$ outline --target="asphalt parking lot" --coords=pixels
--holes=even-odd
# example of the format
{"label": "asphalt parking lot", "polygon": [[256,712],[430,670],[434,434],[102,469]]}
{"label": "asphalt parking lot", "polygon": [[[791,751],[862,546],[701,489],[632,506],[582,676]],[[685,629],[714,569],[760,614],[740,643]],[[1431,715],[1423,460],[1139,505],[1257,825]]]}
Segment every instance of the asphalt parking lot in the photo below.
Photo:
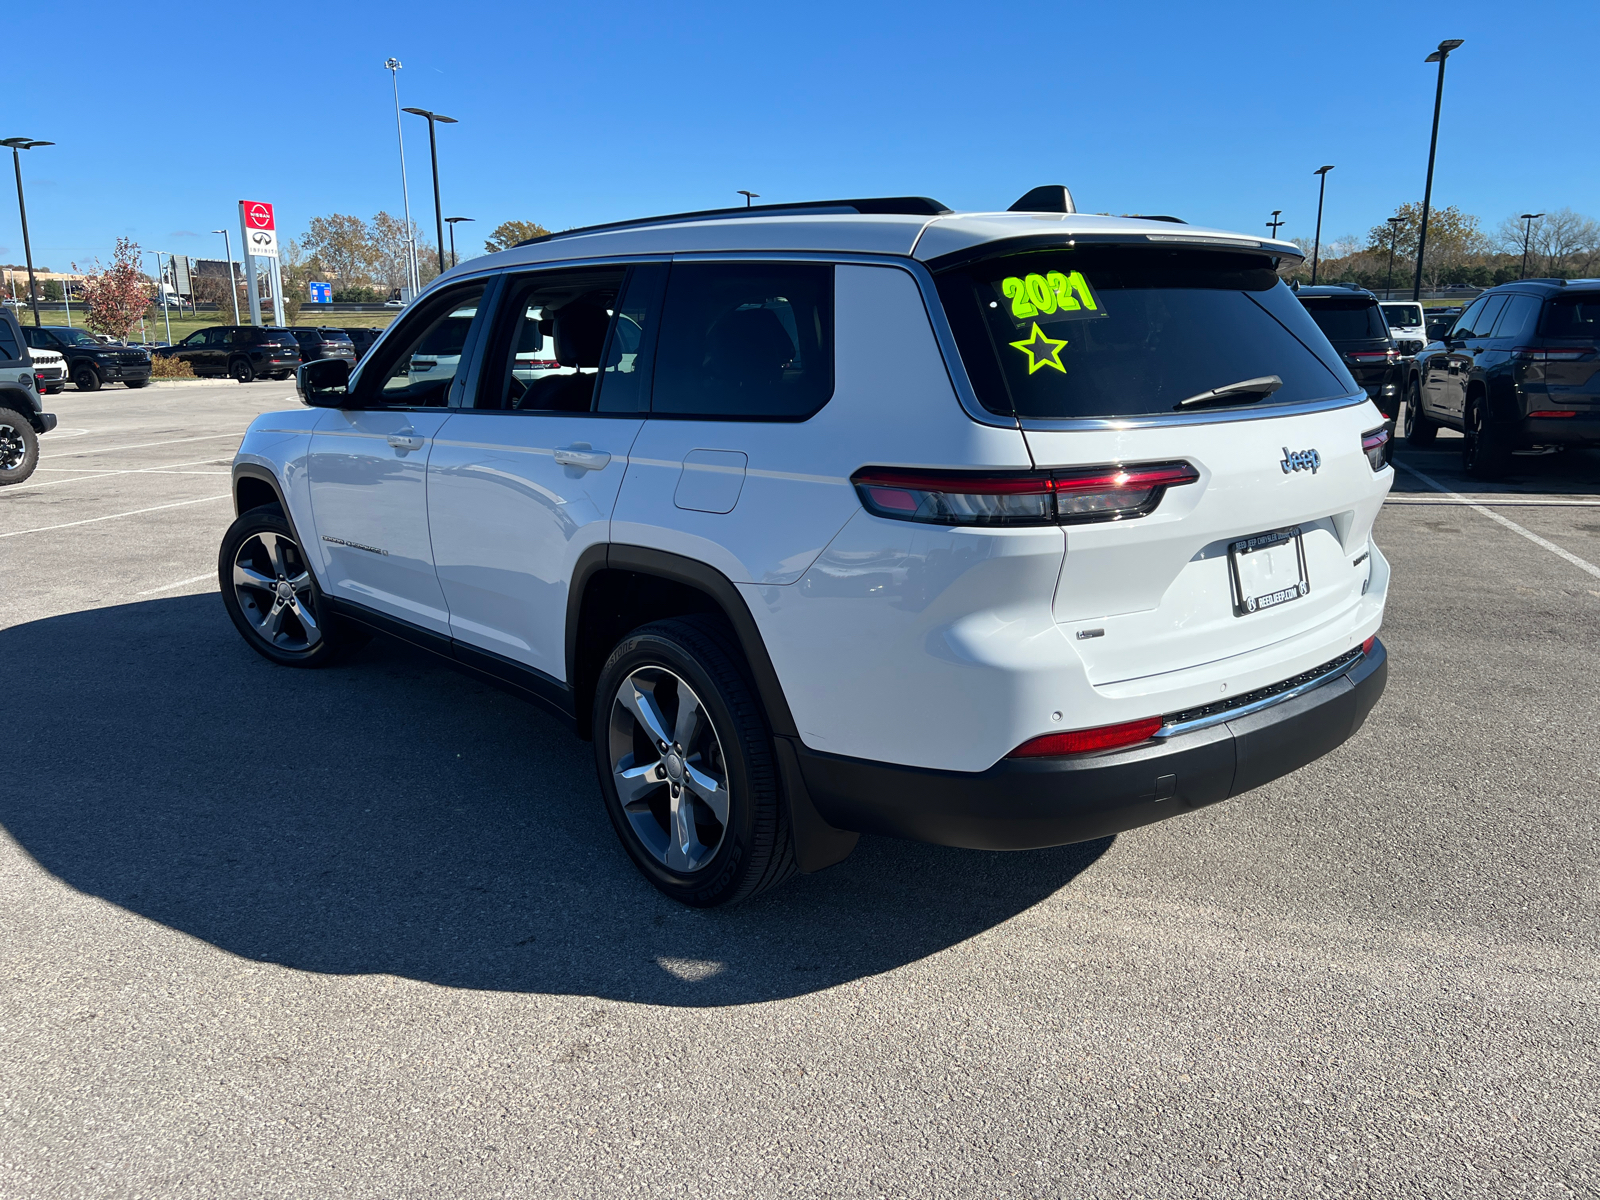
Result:
{"label": "asphalt parking lot", "polygon": [[866,838],[850,861],[731,911],[685,911],[652,891],[629,865],[601,810],[589,749],[525,704],[381,639],[328,672],[275,669],[241,643],[216,598],[215,548],[230,518],[227,463],[252,414],[291,403],[284,383],[65,393],[34,480],[0,493],[0,649],[8,724],[0,790],[0,1197],[926,1196],[931,1197],[1582,1196],[1600,1192],[1600,931],[1596,862],[1600,775],[1600,453],[1519,459],[1517,476],[1488,490],[1461,480],[1452,447],[1409,453],[1377,533],[1395,571],[1387,623],[1390,688],[1361,734],[1325,760],[1244,798],[1098,843],[1019,855],[982,854]]}

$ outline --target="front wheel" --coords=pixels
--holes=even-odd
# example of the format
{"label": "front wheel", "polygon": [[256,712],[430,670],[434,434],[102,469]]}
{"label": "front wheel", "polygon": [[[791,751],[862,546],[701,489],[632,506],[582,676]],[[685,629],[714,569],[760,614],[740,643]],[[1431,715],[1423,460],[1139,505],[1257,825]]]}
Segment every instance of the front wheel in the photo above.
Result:
{"label": "front wheel", "polygon": [[614,649],[597,684],[593,728],[598,772],[607,812],[627,852],[645,877],[664,894],[690,906],[709,908],[748,898],[789,878],[797,870],[786,810],[781,800],[771,734],[730,633],[718,622],[702,616],[659,621],[632,632]]}
{"label": "front wheel", "polygon": [[81,364],[72,371],[72,381],[79,392],[93,392],[99,390],[102,386],[99,374],[93,367],[87,364]]}
{"label": "front wheel", "polygon": [[1420,388],[1413,382],[1408,392],[1405,407],[1403,433],[1409,446],[1413,448],[1428,448],[1436,441],[1439,425],[1422,413]]}
{"label": "front wheel", "polygon": [[302,549],[282,512],[276,505],[247,511],[234,521],[223,538],[218,561],[220,590],[227,613],[250,647],[276,664],[313,668],[327,665],[361,641],[328,614]]}
{"label": "front wheel", "polygon": [[1511,453],[1503,432],[1490,420],[1485,399],[1480,398],[1470,403],[1464,424],[1464,439],[1462,453],[1462,465],[1464,473],[1476,479],[1491,480],[1500,478],[1510,470]]}
{"label": "front wheel", "polygon": [[239,358],[231,362],[229,373],[233,379],[242,384],[252,382],[255,378],[255,372],[253,366],[247,359]]}
{"label": "front wheel", "polygon": [[0,486],[22,483],[34,472],[38,458],[38,444],[36,432],[25,418],[13,410],[0,408]]}

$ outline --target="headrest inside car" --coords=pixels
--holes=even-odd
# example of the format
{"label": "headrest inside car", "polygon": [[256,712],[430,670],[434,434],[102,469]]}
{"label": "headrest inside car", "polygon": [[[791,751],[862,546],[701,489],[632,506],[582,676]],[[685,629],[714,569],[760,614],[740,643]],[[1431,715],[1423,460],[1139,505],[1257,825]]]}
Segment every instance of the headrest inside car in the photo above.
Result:
{"label": "headrest inside car", "polygon": [[553,314],[553,337],[556,360],[564,367],[598,369],[610,320],[610,316],[604,307],[590,300],[580,299],[566,305]]}

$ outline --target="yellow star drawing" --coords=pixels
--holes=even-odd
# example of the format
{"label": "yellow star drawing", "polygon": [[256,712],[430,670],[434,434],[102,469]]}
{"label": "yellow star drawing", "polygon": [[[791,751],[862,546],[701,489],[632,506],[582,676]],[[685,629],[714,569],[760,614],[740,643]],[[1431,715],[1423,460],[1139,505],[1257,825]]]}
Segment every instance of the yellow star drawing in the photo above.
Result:
{"label": "yellow star drawing", "polygon": [[[1042,367],[1049,366],[1065,374],[1065,366],[1059,360],[1060,350],[1068,344],[1068,339],[1055,340],[1050,338],[1043,333],[1038,324],[1034,321],[1030,337],[1026,340],[1011,342],[1010,345],[1026,353],[1030,358],[1029,371],[1030,375]],[[1042,352],[1039,348],[1042,343],[1045,348]]]}

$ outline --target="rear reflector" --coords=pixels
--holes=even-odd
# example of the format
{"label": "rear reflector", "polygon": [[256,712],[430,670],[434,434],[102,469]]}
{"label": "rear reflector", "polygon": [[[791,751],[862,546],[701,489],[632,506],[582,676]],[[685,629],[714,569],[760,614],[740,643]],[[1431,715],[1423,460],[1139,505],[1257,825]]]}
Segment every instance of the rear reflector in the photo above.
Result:
{"label": "rear reflector", "polygon": [[1571,418],[1577,415],[1576,410],[1540,410],[1533,411],[1528,414],[1530,418]]}
{"label": "rear reflector", "polygon": [[1056,757],[1129,746],[1148,740],[1161,728],[1164,722],[1162,717],[1151,717],[1144,719],[1096,728],[1048,734],[1026,742],[1011,752],[1007,758]]}
{"label": "rear reflector", "polygon": [[1553,362],[1578,361],[1593,353],[1593,347],[1523,347],[1515,347],[1512,352],[1513,356],[1539,362]]}
{"label": "rear reflector", "polygon": [[1113,465],[1049,472],[971,473],[868,467],[851,477],[865,508],[878,516],[933,524],[979,526],[1027,526],[1089,523],[1143,516],[1157,508],[1166,489],[1199,481],[1199,471],[1187,462],[1125,466]]}
{"label": "rear reflector", "polygon": [[1362,448],[1374,473],[1389,465],[1390,449],[1390,433],[1388,427],[1384,427],[1362,434]]}

